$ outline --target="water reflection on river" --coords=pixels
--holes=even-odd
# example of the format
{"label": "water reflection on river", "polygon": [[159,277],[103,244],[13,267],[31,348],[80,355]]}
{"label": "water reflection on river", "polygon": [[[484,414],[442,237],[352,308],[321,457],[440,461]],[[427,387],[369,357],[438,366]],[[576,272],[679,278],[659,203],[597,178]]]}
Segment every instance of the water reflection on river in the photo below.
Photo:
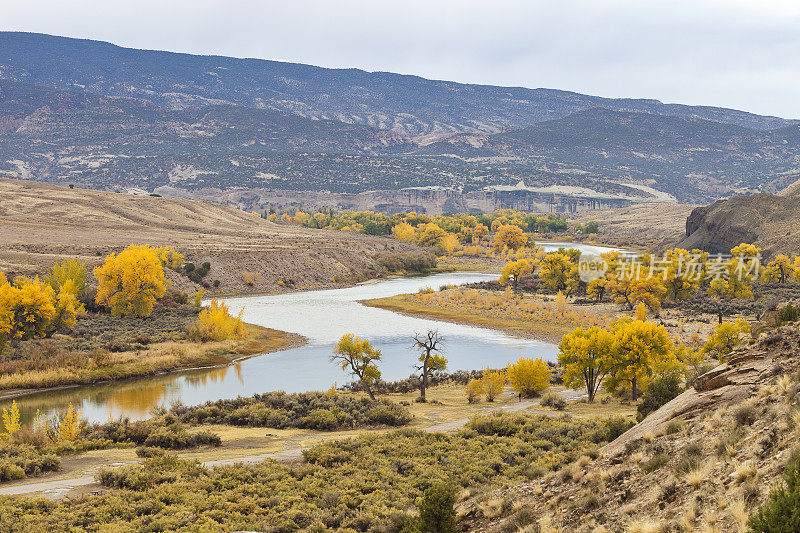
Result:
{"label": "water reflection on river", "polygon": [[488,366],[502,366],[522,355],[555,359],[556,345],[544,342],[514,337],[492,330],[401,315],[390,311],[363,306],[359,300],[416,292],[422,288],[495,279],[496,275],[477,273],[453,273],[430,276],[379,281],[350,288],[231,299],[227,302],[234,314],[244,307],[244,319],[249,322],[302,335],[308,339],[308,344],[296,349],[253,357],[225,367],[178,372],[158,376],[44,392],[16,399],[25,419],[30,419],[38,408],[45,414],[51,414],[72,402],[88,420],[100,422],[125,415],[133,419],[146,418],[153,407],[179,402],[190,405],[221,398],[233,398],[274,390],[293,392],[328,389],[334,382],[341,384],[350,379],[328,361],[334,344],[343,333],[351,332],[371,340],[383,353],[381,368],[385,380],[402,379],[411,374],[414,355],[411,345],[411,334],[436,327],[446,338],[445,352],[451,370],[467,370]]}

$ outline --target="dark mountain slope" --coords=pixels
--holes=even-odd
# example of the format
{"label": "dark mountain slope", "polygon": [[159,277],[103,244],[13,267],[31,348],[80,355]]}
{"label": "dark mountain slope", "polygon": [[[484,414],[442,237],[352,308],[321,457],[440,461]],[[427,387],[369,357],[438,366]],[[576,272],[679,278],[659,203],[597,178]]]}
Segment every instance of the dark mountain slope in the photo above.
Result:
{"label": "dark mountain slope", "polygon": [[109,96],[132,96],[148,99],[159,105],[179,109],[189,106],[226,103],[250,107],[269,108],[316,118],[329,118],[351,123],[361,123],[410,135],[437,135],[456,132],[496,133],[507,127],[521,127],[566,116],[577,111],[599,106],[615,109],[694,117],[740,125],[756,129],[774,129],[791,124],[786,120],[774,117],[764,117],[730,109],[663,104],[654,100],[610,99],[557,90],[464,84],[382,72],[367,72],[356,69],[328,69],[306,65],[264,60],[194,55],[123,48],[108,43],[28,33],[1,32],[0,40],[0,77],[61,89],[81,89]]}
{"label": "dark mountain slope", "polygon": [[773,131],[758,131],[739,126],[687,117],[673,117],[644,113],[622,112],[601,108],[594,108],[559,119],[504,133],[487,136],[461,134],[420,148],[417,153],[471,157],[487,157],[498,156],[540,159],[551,165],[568,165],[590,172],[611,177],[628,175],[654,180],[657,187],[681,197],[713,197],[734,190],[780,190],[795,179],[800,165],[800,127],[793,125]]}

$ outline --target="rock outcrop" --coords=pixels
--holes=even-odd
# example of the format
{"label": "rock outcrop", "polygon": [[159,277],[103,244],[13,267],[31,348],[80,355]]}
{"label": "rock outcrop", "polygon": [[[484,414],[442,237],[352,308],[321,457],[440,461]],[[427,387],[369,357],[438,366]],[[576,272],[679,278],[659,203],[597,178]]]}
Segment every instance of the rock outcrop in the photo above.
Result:
{"label": "rock outcrop", "polygon": [[736,196],[726,200],[720,200],[711,205],[697,208],[689,216],[686,223],[686,237],[677,245],[683,248],[690,249],[698,248],[713,253],[727,253],[733,247],[743,242],[756,244],[767,253],[800,253],[800,195],[796,194],[794,184],[780,195],[760,194],[753,196]]}

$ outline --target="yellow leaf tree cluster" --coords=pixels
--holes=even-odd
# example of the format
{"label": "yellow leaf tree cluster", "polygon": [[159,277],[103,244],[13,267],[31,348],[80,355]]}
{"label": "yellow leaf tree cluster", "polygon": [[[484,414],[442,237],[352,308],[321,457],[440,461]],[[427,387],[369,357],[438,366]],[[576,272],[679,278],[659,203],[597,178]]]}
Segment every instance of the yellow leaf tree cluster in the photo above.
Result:
{"label": "yellow leaf tree cluster", "polygon": [[750,331],[750,324],[745,320],[740,318],[733,322],[723,322],[717,325],[714,331],[709,337],[702,349],[702,353],[712,356],[723,362],[733,349],[742,339],[743,335]]}
{"label": "yellow leaf tree cluster", "polygon": [[4,274],[0,271],[0,353],[7,344],[15,345],[18,341],[49,335],[61,327],[71,328],[74,324],[77,312],[84,311],[78,299],[79,295],[85,288],[86,268],[76,261],[71,260],[64,263],[55,265],[42,282],[38,277],[32,279],[20,275],[11,284]]}
{"label": "yellow leaf tree cluster", "polygon": [[516,261],[508,262],[505,266],[498,281],[504,285],[511,282],[514,291],[516,291],[520,279],[531,274],[534,268],[531,262],[524,258]]}
{"label": "yellow leaf tree cluster", "polygon": [[682,373],[685,365],[676,357],[673,343],[665,328],[643,320],[620,319],[608,330],[597,328],[578,328],[563,337],[559,347],[559,361],[564,368],[564,382],[569,387],[586,387],[591,402],[602,383],[609,391],[618,392],[625,386],[630,389],[632,398],[636,399],[639,390],[646,390],[650,381],[656,376],[674,372]]}
{"label": "yellow leaf tree cluster", "polygon": [[163,252],[146,244],[144,245],[131,245],[119,254],[109,254],[102,266],[95,268],[94,273],[99,283],[96,299],[97,304],[109,308],[114,316],[131,316],[146,317],[151,314],[156,300],[164,295],[166,290],[164,269],[162,261]]}

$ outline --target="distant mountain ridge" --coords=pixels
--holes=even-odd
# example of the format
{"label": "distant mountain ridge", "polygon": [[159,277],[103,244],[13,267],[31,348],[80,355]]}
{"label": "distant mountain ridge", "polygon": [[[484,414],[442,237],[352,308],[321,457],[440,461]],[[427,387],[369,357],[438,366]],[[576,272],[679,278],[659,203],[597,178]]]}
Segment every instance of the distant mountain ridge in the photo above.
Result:
{"label": "distant mountain ridge", "polygon": [[396,191],[393,201],[415,208],[420,189],[448,189],[439,196],[456,205],[468,198],[501,197],[514,206],[558,206],[562,208],[650,201],[708,202],[727,195],[778,191],[800,178],[800,122],[721,108],[667,104],[653,100],[611,99],[558,90],[471,85],[382,72],[324,68],[283,62],[129,49],[102,42],[26,33],[0,32],[0,176],[75,184],[100,189],[132,188],[150,192],[164,187],[183,196],[224,199],[231,189],[249,209],[279,190],[287,205],[302,205],[303,195],[286,191],[351,194],[372,191]]}
{"label": "distant mountain ridge", "polygon": [[0,32],[0,78],[19,81],[59,89],[79,89],[115,97],[130,96],[148,99],[161,106],[177,109],[195,105],[228,104],[276,110],[313,118],[332,119],[347,123],[359,123],[411,136],[425,136],[467,132],[495,133],[564,117],[575,112],[595,107],[678,116],[687,116],[764,130],[788,126],[792,121],[776,117],[766,117],[730,109],[662,103],[655,100],[605,98],[552,89],[533,89],[469,84],[425,79],[417,76],[349,69],[333,69],[267,60],[195,55],[125,48],[104,42],[19,32]]}

